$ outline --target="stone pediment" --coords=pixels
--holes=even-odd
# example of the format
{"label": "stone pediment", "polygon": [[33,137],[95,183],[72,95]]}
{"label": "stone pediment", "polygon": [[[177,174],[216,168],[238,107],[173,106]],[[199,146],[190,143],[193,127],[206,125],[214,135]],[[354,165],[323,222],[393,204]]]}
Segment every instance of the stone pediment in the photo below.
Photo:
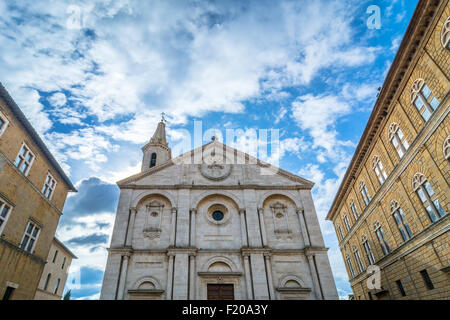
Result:
{"label": "stone pediment", "polygon": [[253,185],[261,187],[266,185],[271,187],[278,186],[291,187],[298,186],[309,189],[315,184],[310,181],[271,165],[238,150],[227,146],[217,141],[213,141],[203,146],[183,154],[160,165],[117,182],[120,188],[147,186],[210,186],[249,186]]}

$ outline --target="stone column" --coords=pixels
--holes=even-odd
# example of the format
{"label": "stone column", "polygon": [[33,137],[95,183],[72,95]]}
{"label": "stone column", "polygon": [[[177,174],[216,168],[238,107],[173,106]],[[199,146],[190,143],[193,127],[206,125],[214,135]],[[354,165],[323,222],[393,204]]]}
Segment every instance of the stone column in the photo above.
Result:
{"label": "stone column", "polygon": [[170,242],[170,246],[175,246],[176,230],[176,224],[177,212],[177,208],[174,208],[174,206],[171,210],[171,227]]}
{"label": "stone column", "polygon": [[262,252],[250,252],[250,257],[252,276],[252,280],[254,292],[254,300],[269,300],[269,293],[267,284],[267,280],[266,271],[263,254]]}
{"label": "stone column", "polygon": [[262,240],[262,246],[265,247],[267,246],[267,236],[264,219],[264,209],[262,208],[258,208],[259,221],[260,229]]}
{"label": "stone column", "polygon": [[167,288],[166,292],[167,292],[166,300],[172,300],[172,296],[173,278],[173,274],[174,260],[175,256],[174,254],[169,252],[168,255],[168,273],[167,284]]}
{"label": "stone column", "polygon": [[317,271],[314,264],[313,258],[313,254],[309,253],[306,253],[307,258],[308,260],[310,271],[312,278],[314,286],[315,295],[317,299],[322,300],[323,300],[321,293],[319,282],[317,274]]}
{"label": "stone column", "polygon": [[196,299],[195,294],[195,260],[196,256],[195,252],[191,252],[190,254],[189,252],[189,266],[190,270],[189,277],[189,300],[194,300]]}
{"label": "stone column", "polygon": [[122,256],[123,259],[122,264],[122,271],[120,277],[120,281],[118,291],[117,299],[119,300],[123,300],[124,298],[124,294],[126,283],[126,279],[128,266],[129,258],[129,254],[127,254]]}
{"label": "stone column", "polygon": [[176,251],[176,254],[174,264],[174,269],[173,292],[173,300],[188,300],[188,288],[189,274],[188,270],[189,260],[189,252],[184,250],[182,251]]}
{"label": "stone column", "polygon": [[271,257],[271,253],[267,252],[268,253],[264,253],[265,262],[267,270],[267,277],[269,289],[270,297],[271,300],[275,300],[275,292],[273,284],[272,272]]}
{"label": "stone column", "polygon": [[242,240],[242,246],[244,246],[248,247],[248,243],[246,227],[245,216],[245,209],[239,209],[240,219],[240,224]]}
{"label": "stone column", "polygon": [[304,210],[299,208],[296,209],[297,216],[298,214],[299,223],[303,238],[305,246],[308,247],[310,246],[310,243],[304,217]]}
{"label": "stone column", "polygon": [[243,256],[244,264],[245,277],[246,281],[247,295],[247,299],[249,300],[254,300],[252,287],[251,281],[252,281],[251,277],[250,268],[249,256],[248,254],[244,254]]}
{"label": "stone column", "polygon": [[130,208],[130,216],[127,233],[126,240],[126,246],[132,247],[132,241],[134,228],[135,220],[137,213],[137,209],[133,207],[134,208]]}
{"label": "stone column", "polygon": [[195,247],[196,245],[196,219],[197,209],[194,208],[190,210],[191,218],[190,216],[191,220],[190,240],[189,243],[190,247]]}

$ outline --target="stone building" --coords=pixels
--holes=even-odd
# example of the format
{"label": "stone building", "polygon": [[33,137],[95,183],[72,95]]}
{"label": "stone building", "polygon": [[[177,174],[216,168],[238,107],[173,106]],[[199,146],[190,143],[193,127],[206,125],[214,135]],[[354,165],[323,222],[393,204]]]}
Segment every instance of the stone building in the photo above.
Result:
{"label": "stone building", "polygon": [[77,258],[64,244],[55,237],[53,241],[48,255],[47,262],[44,268],[34,299],[37,300],[61,300],[72,260]]}
{"label": "stone building", "polygon": [[[450,120],[449,116],[450,62],[450,1],[433,1],[421,0],[418,4],[365,129],[327,217],[334,223],[341,251],[345,261],[355,299],[450,299],[449,269],[450,251],[449,223],[450,193]],[[381,286],[375,287],[367,284],[368,275],[366,271],[369,264],[380,267]]]}
{"label": "stone building", "polygon": [[337,293],[310,191],[314,183],[277,168],[273,168],[248,155],[222,144],[216,139],[203,146],[172,159],[171,150],[166,142],[164,122],[160,122],[154,135],[148,144],[142,148],[144,154],[141,172],[118,182],[121,191],[100,299],[188,299],[192,300],[213,299],[338,299]]}
{"label": "stone building", "polygon": [[0,298],[7,299],[33,299],[49,252],[68,192],[76,190],[68,178],[19,108],[2,85],[0,83]]}

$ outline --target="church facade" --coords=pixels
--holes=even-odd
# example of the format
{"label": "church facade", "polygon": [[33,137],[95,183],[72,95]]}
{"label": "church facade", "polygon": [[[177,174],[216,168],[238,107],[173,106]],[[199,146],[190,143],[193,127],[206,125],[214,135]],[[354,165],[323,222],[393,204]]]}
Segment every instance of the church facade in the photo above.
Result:
{"label": "church facade", "polygon": [[142,148],[144,154],[141,172],[118,182],[121,191],[100,298],[110,300],[143,300],[164,299],[171,300],[292,299],[339,299],[311,195],[312,182],[277,168],[272,167],[248,155],[227,146],[214,139],[208,144],[173,159],[165,135],[165,124],[161,120],[154,135],[148,144]]}

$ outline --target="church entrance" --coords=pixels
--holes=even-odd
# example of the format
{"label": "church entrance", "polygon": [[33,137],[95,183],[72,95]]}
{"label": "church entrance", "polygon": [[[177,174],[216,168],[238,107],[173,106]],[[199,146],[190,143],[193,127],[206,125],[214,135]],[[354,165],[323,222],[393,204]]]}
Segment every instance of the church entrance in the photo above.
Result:
{"label": "church entrance", "polygon": [[208,284],[207,287],[207,299],[210,300],[234,300],[234,285],[232,284]]}

